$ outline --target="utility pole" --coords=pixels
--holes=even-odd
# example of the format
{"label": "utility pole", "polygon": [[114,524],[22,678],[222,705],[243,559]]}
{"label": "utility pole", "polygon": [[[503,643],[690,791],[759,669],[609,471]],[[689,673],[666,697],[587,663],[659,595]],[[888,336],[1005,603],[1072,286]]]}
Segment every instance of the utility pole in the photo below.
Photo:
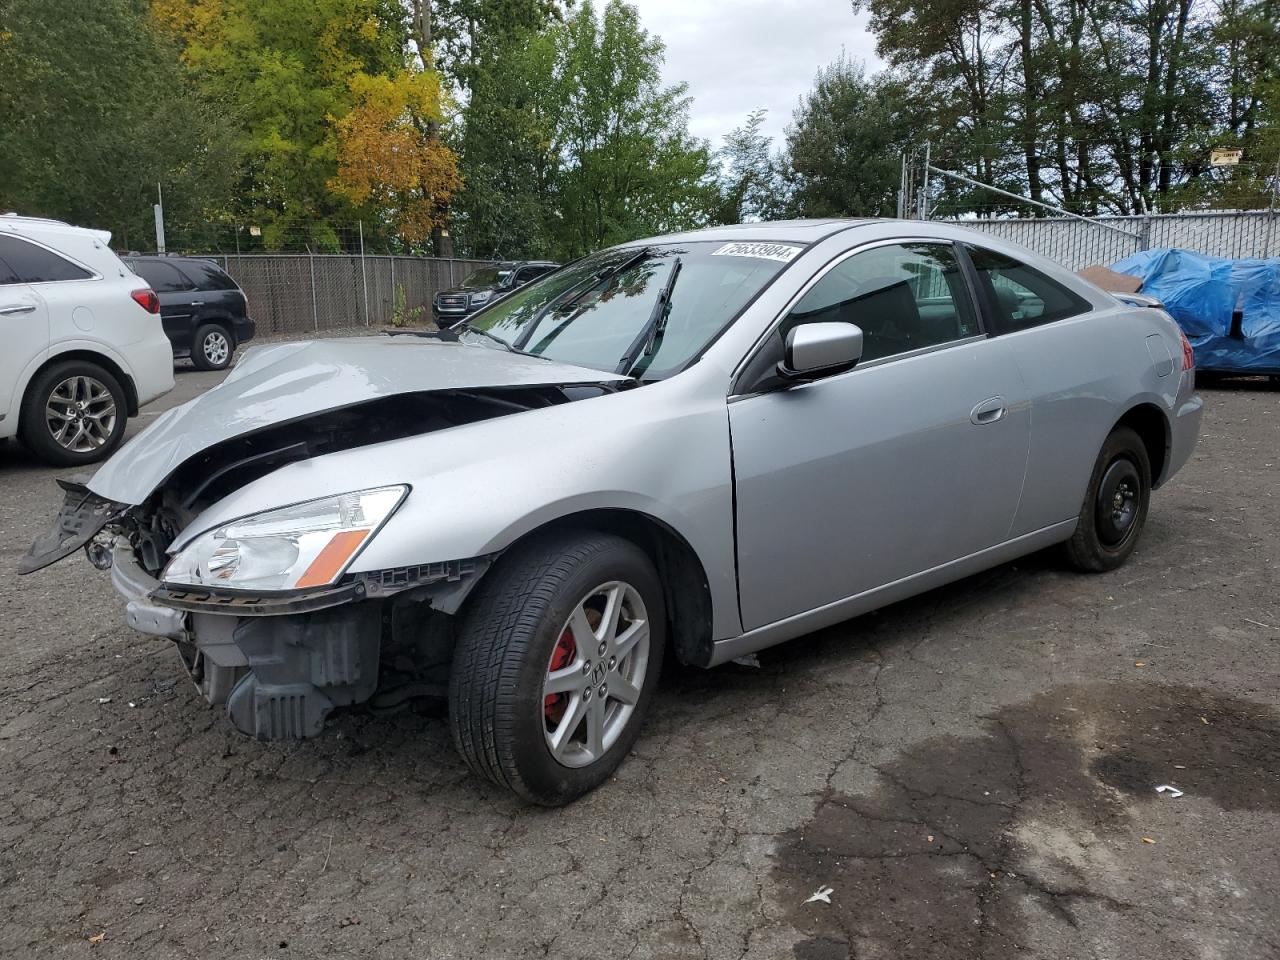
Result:
{"label": "utility pole", "polygon": [[153,209],[155,221],[156,244],[157,252],[162,255],[166,253],[166,245],[164,227],[163,202],[161,184],[157,181],[157,194],[158,202],[153,205]]}

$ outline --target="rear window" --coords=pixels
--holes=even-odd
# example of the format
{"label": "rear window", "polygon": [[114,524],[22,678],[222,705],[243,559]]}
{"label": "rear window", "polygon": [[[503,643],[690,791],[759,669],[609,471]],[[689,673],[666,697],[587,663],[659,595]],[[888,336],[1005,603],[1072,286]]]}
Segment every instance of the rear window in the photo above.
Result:
{"label": "rear window", "polygon": [[1008,333],[1031,328],[1087,312],[1091,307],[1086,300],[1040,271],[1008,256],[981,248],[965,246],[992,305],[997,333]]}
{"label": "rear window", "polygon": [[135,261],[131,264],[133,271],[146,280],[153,290],[158,293],[184,291],[193,290],[193,284],[173,265],[159,261]]}
{"label": "rear window", "polygon": [[238,286],[230,276],[212,261],[197,259],[183,261],[180,266],[181,270],[192,280],[198,289],[205,291],[238,290]]}
{"label": "rear window", "polygon": [[14,236],[0,235],[0,257],[6,268],[0,268],[0,282],[11,283],[35,283],[90,279],[91,273],[49,250]]}

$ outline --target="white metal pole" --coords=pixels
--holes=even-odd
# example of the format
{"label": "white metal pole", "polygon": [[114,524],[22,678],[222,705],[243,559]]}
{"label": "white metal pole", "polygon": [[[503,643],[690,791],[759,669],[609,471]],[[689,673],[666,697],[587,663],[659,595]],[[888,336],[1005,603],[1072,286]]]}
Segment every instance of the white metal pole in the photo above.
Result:
{"label": "white metal pole", "polygon": [[161,188],[161,184],[157,181],[157,194],[158,202],[154,205],[153,210],[154,214],[157,252],[160,254],[166,254],[166,245],[164,228],[163,201]]}
{"label": "white metal pole", "polygon": [[1070,218],[1082,221],[1138,240],[1142,239],[1140,235],[1087,217],[1082,216],[1052,205],[1033,200],[954,172],[945,170],[929,165],[928,171],[997,193],[1015,200],[1044,208]]}
{"label": "white metal pole", "polygon": [[364,300],[364,315],[367,328],[370,325],[367,280],[367,275],[363,237],[362,220],[358,222],[359,226],[359,237],[363,294]]}

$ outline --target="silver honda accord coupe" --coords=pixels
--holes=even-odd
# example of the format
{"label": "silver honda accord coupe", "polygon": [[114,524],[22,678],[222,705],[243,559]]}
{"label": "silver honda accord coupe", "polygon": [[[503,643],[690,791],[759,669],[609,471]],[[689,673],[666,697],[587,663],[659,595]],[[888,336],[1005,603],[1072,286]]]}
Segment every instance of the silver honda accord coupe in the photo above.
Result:
{"label": "silver honda accord coupe", "polygon": [[50,532],[33,545],[21,568],[30,573],[83,547],[93,565],[110,570],[133,628],[172,641],[201,691],[239,730],[264,740],[316,736],[334,707],[362,703],[387,711],[424,696],[447,697],[456,746],[475,772],[537,804],[564,804],[605,781],[636,740],[667,656],[708,668],[1055,544],[1074,568],[1099,573],[1123,564],[1138,543],[1152,492],[1184,465],[1196,443],[1202,411],[1191,348],[1162,308],[1126,304],[1045,259],[980,233],[935,223],[831,220],[742,225],[659,237],[591,254],[502,299],[450,332],[266,345],[248,350],[223,384],[160,417],[85,482],[61,481],[66,500]]}

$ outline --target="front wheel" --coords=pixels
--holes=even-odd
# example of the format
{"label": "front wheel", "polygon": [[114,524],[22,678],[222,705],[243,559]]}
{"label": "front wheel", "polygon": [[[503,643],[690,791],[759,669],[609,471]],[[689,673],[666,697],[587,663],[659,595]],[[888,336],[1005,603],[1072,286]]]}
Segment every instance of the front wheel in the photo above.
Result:
{"label": "front wheel", "polygon": [[463,618],[450,683],[450,718],[456,746],[472,770],[531,802],[551,806],[566,804],[601,784],[617,767],[635,742],[658,680],[665,646],[665,606],[657,573],[647,555],[632,542],[607,534],[582,533],[555,537],[521,548],[501,561],[479,587]]}
{"label": "front wheel", "polygon": [[1144,443],[1132,429],[1118,426],[1107,438],[1096,462],[1074,534],[1065,546],[1068,560],[1077,569],[1087,572],[1103,572],[1119,568],[1135,550],[1148,511],[1152,481],[1149,458]]}

